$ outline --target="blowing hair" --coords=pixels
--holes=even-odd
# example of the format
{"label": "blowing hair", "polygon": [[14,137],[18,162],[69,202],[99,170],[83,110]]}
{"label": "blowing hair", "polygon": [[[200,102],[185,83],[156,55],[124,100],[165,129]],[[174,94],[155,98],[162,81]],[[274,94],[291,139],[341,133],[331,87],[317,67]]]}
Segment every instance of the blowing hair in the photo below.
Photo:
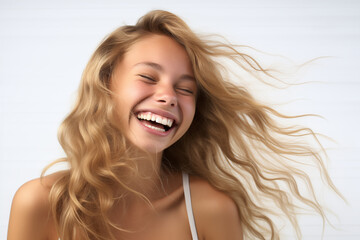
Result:
{"label": "blowing hair", "polygon": [[[130,188],[127,182],[127,174],[137,174],[136,159],[133,154],[136,150],[127,141],[116,124],[116,114],[110,84],[114,68],[133,44],[147,36],[158,34],[169,36],[183,46],[189,56],[198,88],[195,117],[190,128],[180,140],[164,151],[162,165],[174,171],[183,171],[202,177],[214,187],[230,196],[236,204],[245,237],[263,239],[279,239],[278,225],[274,216],[282,215],[291,223],[300,239],[301,233],[297,218],[297,212],[303,206],[307,206],[319,213],[325,222],[325,212],[316,197],[310,176],[302,168],[308,164],[314,166],[323,177],[324,182],[336,191],[324,165],[322,148],[315,133],[309,128],[281,125],[279,120],[301,117],[283,115],[272,108],[255,100],[243,86],[239,86],[225,76],[220,59],[228,59],[247,72],[259,72],[265,76],[272,77],[271,72],[261,67],[257,61],[245,53],[241,53],[236,46],[220,41],[207,41],[194,34],[182,19],[169,12],[157,10],[145,14],[134,26],[128,25],[120,27],[106,37],[93,54],[84,71],[78,92],[78,97],[73,109],[63,122],[59,130],[59,141],[66,154],[66,158],[54,162],[43,171],[60,161],[68,162],[69,167],[53,185],[50,194],[51,213],[61,240],[80,239],[114,239],[112,232],[114,228],[123,231],[128,231],[112,223],[108,216],[109,211],[116,201],[121,201],[122,197],[117,190],[133,192],[146,201],[146,197]],[[318,145],[310,147],[306,142],[309,137]]]}

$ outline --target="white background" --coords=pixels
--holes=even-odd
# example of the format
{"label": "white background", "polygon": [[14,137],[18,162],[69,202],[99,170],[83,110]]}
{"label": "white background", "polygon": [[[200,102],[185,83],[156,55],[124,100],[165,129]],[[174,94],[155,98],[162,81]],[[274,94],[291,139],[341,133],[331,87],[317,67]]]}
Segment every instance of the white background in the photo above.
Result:
{"label": "white background", "polygon": [[[331,193],[326,200],[329,207],[338,215],[338,219],[331,217],[336,228],[326,227],[324,239],[360,239],[360,195],[359,160],[360,85],[359,73],[360,43],[360,2],[355,0],[321,0],[291,1],[287,0],[229,1],[187,1],[139,1],[100,1],[90,0],[72,1],[68,0],[56,1],[24,1],[0,0],[0,238],[5,239],[12,197],[19,186],[30,179],[39,177],[40,173],[44,166],[63,155],[56,136],[58,127],[73,102],[82,71],[91,54],[104,36],[122,24],[134,24],[138,18],[150,10],[157,9],[169,10],[181,16],[195,31],[203,33],[220,33],[235,43],[249,45],[268,52],[284,55],[299,63],[321,56],[333,56],[319,61],[307,68],[306,74],[302,74],[303,80],[319,82],[285,90],[281,96],[288,100],[295,100],[286,107],[292,113],[316,112],[326,118],[307,121],[308,125],[333,138],[337,143],[328,143],[330,160],[329,171],[335,183],[348,200],[348,206]],[[321,224],[315,221],[301,220],[305,239],[321,239]]]}

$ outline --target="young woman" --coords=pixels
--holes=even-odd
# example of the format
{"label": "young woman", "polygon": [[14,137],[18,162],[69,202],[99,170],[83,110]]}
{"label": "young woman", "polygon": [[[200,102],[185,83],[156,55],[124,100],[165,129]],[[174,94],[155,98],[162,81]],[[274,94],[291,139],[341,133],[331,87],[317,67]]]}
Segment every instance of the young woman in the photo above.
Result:
{"label": "young woman", "polygon": [[[249,56],[240,52],[232,45],[199,39],[180,18],[166,11],[152,11],[141,18],[136,25],[120,27],[108,36],[100,45],[91,58],[83,74],[77,101],[74,108],[61,125],[59,139],[67,157],[60,160],[69,163],[69,170],[45,176],[24,184],[15,195],[11,212],[8,235],[8,240],[33,239],[179,239],[268,239],[279,239],[278,223],[275,218],[282,215],[291,222],[299,238],[300,232],[296,217],[298,207],[308,206],[314,209],[324,218],[324,213],[315,196],[310,178],[301,168],[306,164],[315,164],[327,183],[333,187],[319,153],[300,141],[304,137],[317,138],[309,128],[283,127],[274,119],[289,118],[256,101],[243,86],[238,86],[227,80],[221,60],[225,57],[233,61],[242,69],[272,75]],[[308,185],[308,191],[298,190],[302,184]]]}

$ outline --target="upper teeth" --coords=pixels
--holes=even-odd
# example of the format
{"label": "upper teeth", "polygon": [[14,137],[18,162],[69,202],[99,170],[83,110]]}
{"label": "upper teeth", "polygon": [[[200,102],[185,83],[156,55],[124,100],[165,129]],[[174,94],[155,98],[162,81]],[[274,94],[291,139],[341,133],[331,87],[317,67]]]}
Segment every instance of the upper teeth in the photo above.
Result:
{"label": "upper teeth", "polygon": [[140,119],[144,120],[153,121],[160,124],[170,127],[171,127],[174,121],[175,120],[171,119],[155,114],[150,112],[145,112],[147,113],[138,113],[137,118]]}

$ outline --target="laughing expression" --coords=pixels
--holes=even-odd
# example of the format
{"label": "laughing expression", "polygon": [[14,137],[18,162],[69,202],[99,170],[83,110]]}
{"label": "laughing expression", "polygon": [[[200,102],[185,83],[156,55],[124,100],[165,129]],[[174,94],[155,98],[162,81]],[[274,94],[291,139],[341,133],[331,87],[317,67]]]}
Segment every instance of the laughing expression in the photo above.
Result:
{"label": "laughing expression", "polygon": [[135,145],[140,148],[151,153],[160,153],[165,149],[170,146],[183,136],[190,126],[194,116],[195,111],[197,88],[192,69],[191,63],[185,50],[181,45],[169,37],[162,35],[150,35],[132,45],[115,68],[111,83],[111,88],[115,95],[116,107],[117,114],[121,130],[127,139]]}

